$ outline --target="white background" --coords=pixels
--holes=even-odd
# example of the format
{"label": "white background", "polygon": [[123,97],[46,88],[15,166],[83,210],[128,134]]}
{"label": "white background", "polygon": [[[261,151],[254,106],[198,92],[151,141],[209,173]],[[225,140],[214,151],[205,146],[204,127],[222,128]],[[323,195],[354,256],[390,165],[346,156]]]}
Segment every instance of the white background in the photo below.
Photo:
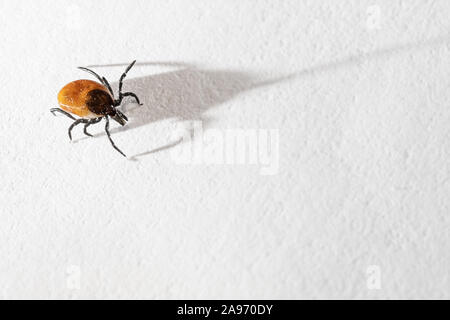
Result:
{"label": "white background", "polygon": [[[103,1],[0,1],[0,103],[0,298],[425,298],[450,298],[450,245],[449,239],[450,181],[450,2],[417,0],[357,0]],[[127,161],[114,151],[102,132],[104,123],[91,128],[98,137],[84,139],[81,126],[74,129],[74,143],[69,143],[66,130],[72,121],[64,117],[53,117],[48,109],[57,106],[56,93],[69,81],[91,77],[75,67],[91,66],[116,85],[123,69],[135,58],[138,62],[125,82],[125,89],[137,92],[145,104],[140,110],[130,103],[125,108],[131,120],[127,127],[112,130],[116,143],[133,159]],[[205,129],[279,129],[279,168],[275,175],[261,175],[259,165],[178,165],[170,154],[182,145],[174,143],[174,128],[185,120],[202,120]],[[371,277],[380,275],[379,290],[373,290]]]}

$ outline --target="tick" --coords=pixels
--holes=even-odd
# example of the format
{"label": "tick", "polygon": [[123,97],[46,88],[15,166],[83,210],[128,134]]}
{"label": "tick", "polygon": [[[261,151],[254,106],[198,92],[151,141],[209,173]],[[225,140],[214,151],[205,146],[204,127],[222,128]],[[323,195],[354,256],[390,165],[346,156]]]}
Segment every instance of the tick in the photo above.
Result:
{"label": "tick", "polygon": [[[50,109],[53,115],[57,112],[61,113],[68,117],[74,121],[68,129],[68,134],[71,141],[72,139],[71,130],[79,124],[84,124],[84,134],[91,137],[93,136],[87,132],[87,128],[91,125],[99,122],[104,118],[106,122],[105,127],[105,131],[109,140],[114,148],[125,157],[126,156],[115,144],[111,137],[109,130],[109,120],[110,118],[118,122],[121,126],[125,125],[128,119],[122,112],[116,109],[121,105],[123,98],[129,96],[134,98],[139,105],[142,105],[139,100],[138,96],[132,92],[122,92],[123,81],[129,71],[137,61],[135,59],[126,69],[120,78],[119,83],[119,94],[118,99],[114,99],[114,93],[109,83],[105,77],[101,77],[93,71],[87,68],[81,67],[78,68],[89,73],[97,78],[99,82],[88,80],[77,80],[69,83],[62,88],[58,94],[58,103],[60,108],[54,108]],[[78,119],[72,115],[78,116]]]}

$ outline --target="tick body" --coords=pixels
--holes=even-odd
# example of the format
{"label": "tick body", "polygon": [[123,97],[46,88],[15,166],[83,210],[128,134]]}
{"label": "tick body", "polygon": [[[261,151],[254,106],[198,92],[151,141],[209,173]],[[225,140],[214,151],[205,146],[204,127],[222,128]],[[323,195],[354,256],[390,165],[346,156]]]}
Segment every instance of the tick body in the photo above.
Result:
{"label": "tick body", "polygon": [[[78,80],[71,82],[62,88],[58,94],[58,100],[59,108],[53,108],[49,110],[54,114],[57,112],[61,113],[75,121],[69,128],[68,133],[70,140],[72,140],[71,130],[77,125],[83,123],[84,125],[84,133],[88,136],[92,136],[87,131],[87,127],[100,121],[105,119],[106,123],[105,128],[106,133],[113,147],[124,156],[126,155],[116,146],[111,138],[109,130],[109,118],[113,119],[121,125],[124,126],[128,120],[126,116],[117,109],[121,104],[124,97],[129,96],[135,98],[136,102],[140,104],[139,98],[133,92],[122,92],[123,81],[128,71],[132,68],[136,61],[133,61],[127,68],[120,78],[119,85],[119,95],[118,99],[114,99],[114,94],[108,81],[90,69],[80,67],[80,69],[90,73],[96,77],[99,81],[85,80]],[[78,119],[72,115],[78,116]]]}

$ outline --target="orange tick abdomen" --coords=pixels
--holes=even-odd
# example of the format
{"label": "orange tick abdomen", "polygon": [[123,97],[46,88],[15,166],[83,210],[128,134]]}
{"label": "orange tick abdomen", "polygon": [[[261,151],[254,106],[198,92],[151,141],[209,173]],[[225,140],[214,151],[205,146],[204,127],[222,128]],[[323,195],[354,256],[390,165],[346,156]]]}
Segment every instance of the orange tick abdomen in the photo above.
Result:
{"label": "orange tick abdomen", "polygon": [[62,88],[58,94],[58,102],[60,107],[64,110],[71,113],[83,118],[97,118],[103,115],[95,113],[88,107],[88,103],[90,96],[89,94],[93,92],[105,92],[109,97],[110,95],[107,88],[103,85],[97,82],[89,80],[77,80],[67,84],[67,85]]}

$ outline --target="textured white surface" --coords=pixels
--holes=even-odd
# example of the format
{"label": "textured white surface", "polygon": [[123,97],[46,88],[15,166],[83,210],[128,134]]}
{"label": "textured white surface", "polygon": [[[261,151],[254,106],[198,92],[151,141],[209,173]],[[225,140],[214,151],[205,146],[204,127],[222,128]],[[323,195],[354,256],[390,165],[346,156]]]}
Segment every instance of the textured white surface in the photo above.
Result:
{"label": "textured white surface", "polygon": [[[449,251],[450,169],[450,2],[417,0],[189,1],[0,1],[1,72],[0,199],[0,298],[450,298]],[[128,76],[124,88],[138,92],[146,105],[140,110],[128,104],[129,127],[113,130],[116,143],[135,160],[125,160],[112,149],[104,135],[84,140],[81,127],[74,129],[75,143],[67,141],[68,118],[52,116],[47,109],[56,106],[56,93],[67,82],[88,76],[74,67],[91,65],[116,85],[125,64],[136,58],[139,63]],[[178,165],[170,154],[183,146],[173,144],[175,126],[186,119],[203,120],[205,129],[279,129],[279,169],[275,175],[263,176],[256,165]],[[371,266],[377,266],[381,276],[380,290],[369,287]],[[102,123],[90,131],[102,133]]]}

